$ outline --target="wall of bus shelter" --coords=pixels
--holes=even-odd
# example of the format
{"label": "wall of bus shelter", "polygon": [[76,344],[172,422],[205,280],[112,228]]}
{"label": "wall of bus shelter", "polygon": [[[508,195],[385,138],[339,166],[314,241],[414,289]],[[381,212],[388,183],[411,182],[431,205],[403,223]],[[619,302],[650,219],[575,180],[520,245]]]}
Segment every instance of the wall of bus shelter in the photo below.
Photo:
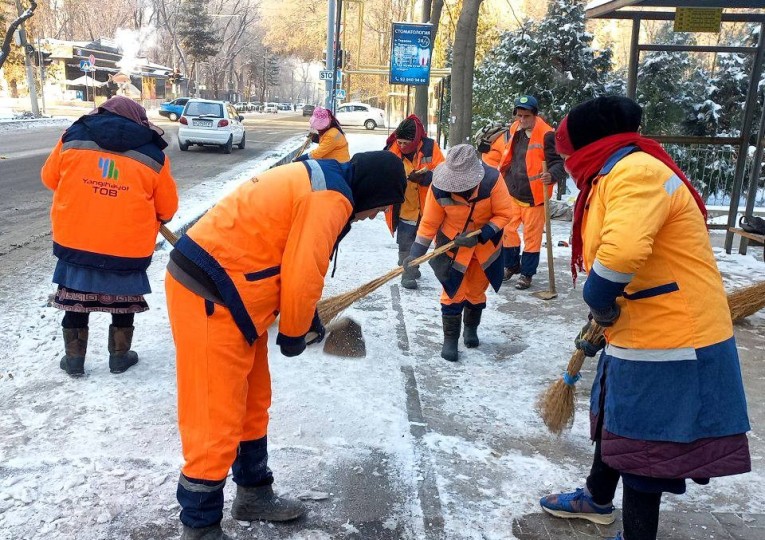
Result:
{"label": "wall of bus shelter", "polygon": [[[754,59],[749,77],[748,89],[743,118],[739,137],[709,137],[675,136],[645,134],[663,144],[697,188],[713,210],[727,204],[727,222],[723,224],[713,222],[710,227],[726,229],[725,250],[731,254],[735,235],[729,230],[738,226],[737,221],[740,212],[749,217],[755,213],[755,206],[765,206],[765,200],[758,200],[758,186],[761,181],[763,154],[765,150],[765,98],[762,102],[762,113],[757,132],[759,141],[752,141],[755,113],[760,96],[759,85],[765,59],[765,13],[722,13],[722,22],[755,23],[760,25],[759,40],[756,47],[640,44],[640,29],[642,21],[674,21],[675,12],[630,10],[626,11],[613,11],[595,18],[632,20],[632,32],[628,70],[627,93],[632,99],[636,99],[638,80],[637,76],[640,53],[661,51],[670,52],[733,53],[752,55]],[[748,244],[747,238],[742,237],[739,246],[739,252],[746,255]],[[732,179],[726,171],[726,164],[735,164]],[[665,3],[665,7],[683,7],[684,3],[671,6]],[[740,206],[745,201],[743,212]]]}

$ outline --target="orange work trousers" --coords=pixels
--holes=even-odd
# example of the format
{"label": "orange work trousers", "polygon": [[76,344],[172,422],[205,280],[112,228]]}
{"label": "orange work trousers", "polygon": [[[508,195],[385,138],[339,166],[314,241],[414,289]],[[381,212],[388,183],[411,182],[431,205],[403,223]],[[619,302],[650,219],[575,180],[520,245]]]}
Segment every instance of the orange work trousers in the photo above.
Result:
{"label": "orange work trousers", "polygon": [[440,299],[442,306],[447,306],[466,303],[466,302],[476,306],[481,306],[485,305],[486,299],[486,291],[490,284],[478,260],[474,257],[469,263],[461,284],[453,298],[450,298],[443,290]]}
{"label": "orange work trousers", "polygon": [[204,480],[225,480],[236,457],[239,443],[262,438],[266,435],[269,419],[268,412],[271,402],[271,384],[267,353],[267,336],[265,332],[251,345],[245,340],[227,308],[210,302],[190,291],[166,273],[165,285],[168,310],[176,352],[179,427],[185,463],[181,471],[186,477]]}
{"label": "orange work trousers", "polygon": [[506,248],[517,247],[521,247],[521,240],[518,231],[519,227],[523,224],[523,242],[524,246],[523,251],[530,253],[537,253],[541,250],[543,231],[544,233],[545,214],[543,205],[530,207],[519,205],[515,199],[512,199],[511,209],[512,209],[511,219],[505,227],[503,237],[503,246]]}

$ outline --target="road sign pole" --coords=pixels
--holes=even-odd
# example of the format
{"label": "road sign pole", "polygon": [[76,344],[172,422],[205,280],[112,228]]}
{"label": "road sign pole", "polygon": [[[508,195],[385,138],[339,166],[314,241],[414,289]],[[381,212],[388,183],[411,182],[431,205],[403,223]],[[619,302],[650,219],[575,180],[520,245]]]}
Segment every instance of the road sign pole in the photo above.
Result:
{"label": "road sign pole", "polygon": [[337,6],[335,24],[335,35],[333,55],[333,77],[331,83],[332,84],[330,93],[331,105],[330,109],[334,115],[336,108],[336,92],[337,72],[338,68],[337,61],[339,57],[340,43],[341,20],[343,0],[336,0]]}
{"label": "road sign pole", "polygon": [[[333,53],[335,22],[335,10],[336,0],[328,0],[327,34],[326,53],[326,70],[331,71],[335,70],[334,56]],[[325,80],[325,107],[333,111],[333,79]]]}

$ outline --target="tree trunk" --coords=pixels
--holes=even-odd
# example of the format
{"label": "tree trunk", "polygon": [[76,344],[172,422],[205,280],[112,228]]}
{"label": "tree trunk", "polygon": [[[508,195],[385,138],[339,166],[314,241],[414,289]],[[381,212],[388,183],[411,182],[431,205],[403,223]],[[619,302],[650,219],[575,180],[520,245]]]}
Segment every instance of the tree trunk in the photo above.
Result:
{"label": "tree trunk", "polygon": [[465,0],[457,25],[453,50],[453,61],[451,83],[451,100],[449,146],[469,142],[471,133],[472,115],[472,89],[477,27],[479,11],[482,0]]}
{"label": "tree trunk", "polygon": [[[34,12],[37,7],[35,0],[30,1],[30,7],[18,14],[18,17],[11,22],[0,46],[0,67],[1,69],[10,54],[10,46],[14,33],[23,22],[33,16]],[[24,51],[25,56],[28,51]]]}

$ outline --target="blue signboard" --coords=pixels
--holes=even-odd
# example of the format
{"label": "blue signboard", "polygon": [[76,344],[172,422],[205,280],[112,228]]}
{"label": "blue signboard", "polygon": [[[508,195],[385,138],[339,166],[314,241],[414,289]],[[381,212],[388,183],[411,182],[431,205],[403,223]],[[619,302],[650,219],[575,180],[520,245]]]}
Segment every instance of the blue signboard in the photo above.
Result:
{"label": "blue signboard", "polygon": [[432,24],[403,23],[393,23],[390,74],[390,84],[423,85],[429,85],[432,44],[431,40]]}

